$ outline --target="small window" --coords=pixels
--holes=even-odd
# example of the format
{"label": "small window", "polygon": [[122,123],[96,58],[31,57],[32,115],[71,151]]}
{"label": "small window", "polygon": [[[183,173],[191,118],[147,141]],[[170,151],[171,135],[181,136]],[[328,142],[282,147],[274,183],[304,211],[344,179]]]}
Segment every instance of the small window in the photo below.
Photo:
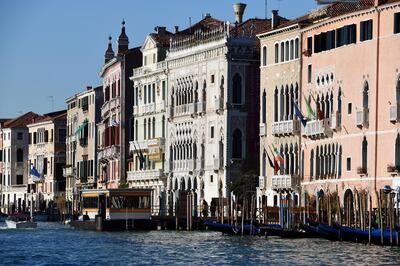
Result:
{"label": "small window", "polygon": [[310,65],[312,64],[308,65],[308,83],[311,83],[312,81],[312,65]]}
{"label": "small window", "polygon": [[396,13],[394,15],[394,34],[400,33],[400,12]]}
{"label": "small window", "polygon": [[211,75],[211,83],[214,84],[215,80],[215,75],[213,75],[215,74]]}
{"label": "small window", "polygon": [[372,18],[371,20],[363,21],[360,24],[360,41],[363,42],[361,41],[371,40],[373,37],[373,23]]}
{"label": "small window", "polygon": [[213,175],[210,175],[210,182],[213,183]]}
{"label": "small window", "polygon": [[307,51],[311,56],[312,50],[312,43],[313,39],[312,39],[313,37],[311,36],[307,38]]}
{"label": "small window", "polygon": [[211,136],[210,136],[213,140],[214,136],[214,126],[211,126],[211,134],[210,132]]}
{"label": "small window", "polygon": [[153,63],[156,63],[156,54],[153,54]]}
{"label": "small window", "polygon": [[23,185],[23,175],[16,175],[16,181],[17,185]]}
{"label": "small window", "polygon": [[17,132],[17,139],[19,140],[23,140],[23,133],[21,132]]}
{"label": "small window", "polygon": [[346,160],[346,169],[347,171],[351,171],[351,157],[347,157]]}
{"label": "small window", "polygon": [[352,114],[352,103],[348,103],[348,108],[347,112],[349,115]]}

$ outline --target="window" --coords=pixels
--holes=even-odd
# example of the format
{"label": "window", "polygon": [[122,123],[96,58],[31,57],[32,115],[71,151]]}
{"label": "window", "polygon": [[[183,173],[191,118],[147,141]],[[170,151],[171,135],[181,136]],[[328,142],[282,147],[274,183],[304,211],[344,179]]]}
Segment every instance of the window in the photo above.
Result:
{"label": "window", "polygon": [[280,62],[284,62],[285,58],[284,56],[285,54],[285,46],[283,41],[281,44],[280,50],[281,48],[281,51]]}
{"label": "window", "polygon": [[213,140],[214,136],[214,126],[211,126],[210,131],[210,138],[212,138]]}
{"label": "window", "polygon": [[213,183],[213,175],[210,175],[210,182]]}
{"label": "window", "polygon": [[166,81],[162,81],[162,100],[165,100],[166,92]]}
{"label": "window", "polygon": [[368,151],[368,143],[366,137],[364,137],[362,144],[362,164],[361,166],[364,174],[365,173],[367,172]]}
{"label": "window", "polygon": [[396,103],[399,104],[400,104],[400,75],[397,81],[396,88]]}
{"label": "window", "polygon": [[400,134],[397,134],[396,140],[395,143],[395,165],[396,169],[400,169]]}
{"label": "window", "polygon": [[285,44],[285,61],[288,61],[290,57],[289,56],[289,49],[290,49],[289,45],[289,41],[286,41]]}
{"label": "window", "polygon": [[58,130],[59,136],[59,142],[63,142],[62,143],[66,141],[66,129],[60,129]]}
{"label": "window", "polygon": [[[0,150],[0,162],[3,162],[3,150]],[[0,184],[1,184],[1,183],[0,182]]]}
{"label": "window", "polygon": [[351,157],[347,157],[346,160],[346,169],[347,171],[351,171]]}
{"label": "window", "polygon": [[147,102],[147,85],[144,85],[143,92],[144,90],[144,95],[143,100],[144,98],[144,104],[148,103]]}
{"label": "window", "polygon": [[16,184],[19,185],[23,185],[23,175],[16,175]]}
{"label": "window", "polygon": [[352,114],[352,103],[348,103],[347,113],[350,115]]}
{"label": "window", "polygon": [[266,94],[265,90],[264,90],[262,98],[262,123],[264,123],[265,125],[266,121]]}
{"label": "window", "polygon": [[213,75],[215,74],[211,75],[211,83],[214,84],[215,80],[215,75]]}
{"label": "window", "polygon": [[310,65],[312,64],[308,65],[308,83],[311,83],[312,81],[312,65]]}
{"label": "window", "polygon": [[147,65],[147,56],[144,56],[144,65]]}
{"label": "window", "polygon": [[267,64],[267,48],[268,47],[264,46],[262,52],[262,66],[266,66]]}
{"label": "window", "polygon": [[236,73],[233,78],[233,103],[236,104],[241,104],[242,102],[242,80],[241,76],[237,73]]}
{"label": "window", "polygon": [[312,47],[313,37],[311,36],[307,38],[307,51],[311,56],[312,52]]}
{"label": "window", "polygon": [[23,140],[23,132],[17,132],[17,140]]}
{"label": "window", "polygon": [[394,15],[394,34],[400,33],[400,12],[396,13]]}
{"label": "window", "polygon": [[153,54],[153,63],[157,62],[156,61],[156,54]]}
{"label": "window", "polygon": [[137,86],[135,89],[135,105],[138,106],[138,102],[139,98],[138,99],[139,95],[138,88]]}
{"label": "window", "polygon": [[279,44],[275,44],[275,63],[279,63]]}
{"label": "window", "polygon": [[366,82],[364,83],[363,94],[363,108],[368,108],[368,95],[369,87],[368,82]]}
{"label": "window", "polygon": [[16,152],[17,162],[23,162],[24,152],[23,154],[23,150],[24,149],[18,148]]}
{"label": "window", "polygon": [[153,117],[152,124],[152,137],[155,138],[155,125],[156,121],[155,123],[155,117]]}
{"label": "window", "polygon": [[298,59],[299,57],[299,48],[300,50],[299,45],[299,39],[297,39],[299,38],[295,39],[295,49],[294,47],[295,51],[295,59]]}
{"label": "window", "polygon": [[291,40],[290,43],[290,60],[293,60],[294,58],[294,40]]}
{"label": "window", "polygon": [[162,137],[165,138],[165,116],[163,116],[162,119]]}
{"label": "window", "polygon": [[233,133],[232,144],[232,158],[241,159],[242,157],[242,134],[240,130],[239,129],[235,129]]}
{"label": "window", "polygon": [[372,19],[370,20],[364,21],[360,23],[360,41],[363,42],[361,41],[371,40],[373,37],[373,23]]}

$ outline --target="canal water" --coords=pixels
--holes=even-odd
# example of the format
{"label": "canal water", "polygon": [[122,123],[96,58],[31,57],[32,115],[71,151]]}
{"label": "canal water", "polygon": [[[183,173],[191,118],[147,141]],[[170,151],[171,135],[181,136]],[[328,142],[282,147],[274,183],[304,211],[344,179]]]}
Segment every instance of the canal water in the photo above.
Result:
{"label": "canal water", "polygon": [[121,265],[148,264],[157,265],[161,264],[220,265],[258,265],[262,264],[291,265],[321,265],[332,264],[363,265],[400,264],[400,248],[392,247],[369,246],[361,244],[332,242],[320,239],[306,239],[288,240],[276,238],[228,236],[215,232],[158,231],[144,232],[108,232],[78,231],[56,223],[39,223],[38,228],[33,230],[17,230],[7,229],[0,222],[0,265],[83,265],[104,264]]}

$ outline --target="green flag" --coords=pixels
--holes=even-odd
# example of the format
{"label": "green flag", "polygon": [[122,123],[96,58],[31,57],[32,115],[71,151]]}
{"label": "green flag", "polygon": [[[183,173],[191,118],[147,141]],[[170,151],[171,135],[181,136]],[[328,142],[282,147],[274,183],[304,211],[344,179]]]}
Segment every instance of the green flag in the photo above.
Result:
{"label": "green flag", "polygon": [[76,135],[80,134],[81,132],[88,123],[88,120],[84,120],[80,126],[76,129],[75,134]]}
{"label": "green flag", "polygon": [[310,101],[308,100],[307,99],[303,93],[303,95],[305,100],[307,112],[307,117],[310,121],[311,120],[315,119],[315,115],[310,105]]}

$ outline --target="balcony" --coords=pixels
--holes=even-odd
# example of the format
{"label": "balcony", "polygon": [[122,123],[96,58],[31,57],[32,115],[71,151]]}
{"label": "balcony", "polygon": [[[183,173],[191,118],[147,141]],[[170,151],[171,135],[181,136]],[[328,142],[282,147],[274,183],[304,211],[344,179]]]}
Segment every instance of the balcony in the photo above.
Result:
{"label": "balcony", "polygon": [[176,160],[172,161],[172,169],[169,170],[180,171],[191,171],[195,170],[195,166],[197,162],[196,161],[195,159],[189,159],[185,160]]}
{"label": "balcony", "polygon": [[260,189],[264,189],[265,187],[265,177],[263,176],[259,176],[259,183],[258,188]]}
{"label": "balcony", "polygon": [[223,168],[223,159],[219,158],[214,158],[214,165],[213,169],[216,170],[222,170]]}
{"label": "balcony", "polygon": [[369,121],[369,109],[367,108],[362,108],[362,110],[356,112],[356,126],[359,127],[368,127]]}
{"label": "balcony", "polygon": [[274,122],[272,125],[272,134],[276,136],[289,135],[296,135],[300,133],[300,122],[297,120],[285,120],[287,121],[282,121]]}
{"label": "balcony", "polygon": [[189,115],[193,115],[194,113],[195,108],[194,107],[195,103],[187,103],[189,104],[185,104],[179,105],[174,107],[174,116],[180,116]]}
{"label": "balcony", "polygon": [[146,181],[157,180],[163,177],[163,170],[161,169],[157,169],[155,170],[148,170],[132,171],[128,171],[127,174],[127,181]]}
{"label": "balcony", "polygon": [[261,123],[260,126],[260,130],[259,128],[260,133],[259,131],[260,136],[265,136],[266,134],[266,124],[265,123]]}
{"label": "balcony", "polygon": [[120,153],[120,146],[113,146],[104,148],[103,149],[98,151],[98,157],[99,159],[104,158],[111,158],[116,156],[118,157]]}
{"label": "balcony", "polygon": [[113,110],[119,106],[120,106],[120,97],[115,97],[117,98],[110,99],[109,101],[105,102],[101,108],[101,114],[102,118],[105,118],[111,110]]}
{"label": "balcony", "polygon": [[299,176],[297,175],[275,175],[273,176],[272,177],[272,189],[281,190],[288,190],[293,189],[299,187],[300,183],[299,182]]}
{"label": "balcony", "polygon": [[196,103],[197,105],[197,113],[204,113],[206,110],[206,105],[204,101],[201,101]]}
{"label": "balcony", "polygon": [[161,61],[161,62],[154,63],[152,64],[137,68],[133,69],[132,77],[135,77],[142,76],[148,73],[155,71],[160,71],[166,68],[166,63],[165,61]]}
{"label": "balcony", "polygon": [[76,168],[72,166],[65,166],[67,167],[63,168],[63,175],[64,177],[68,177],[70,176],[75,177],[76,175]]}
{"label": "balcony", "polygon": [[361,167],[357,167],[357,174],[362,175],[367,175],[367,168],[365,167],[359,166]]}
{"label": "balcony", "polygon": [[331,123],[331,119],[329,118],[325,118],[327,119],[320,120],[316,120],[308,121],[304,130],[303,135],[312,139],[322,138],[327,137],[332,135]]}
{"label": "balcony", "polygon": [[[146,150],[150,147],[148,146],[155,147],[159,147],[160,149],[164,149],[165,145],[165,138],[155,138],[151,139],[142,140],[134,141],[130,141],[129,144],[129,149],[130,151],[134,151],[137,149]],[[136,149],[135,147],[136,145]]]}
{"label": "balcony", "polygon": [[389,116],[390,122],[395,123],[400,121],[400,103],[396,103],[389,106]]}
{"label": "balcony", "polygon": [[331,126],[332,130],[337,131],[341,129],[341,113],[337,111],[336,112],[332,114],[331,122]]}

